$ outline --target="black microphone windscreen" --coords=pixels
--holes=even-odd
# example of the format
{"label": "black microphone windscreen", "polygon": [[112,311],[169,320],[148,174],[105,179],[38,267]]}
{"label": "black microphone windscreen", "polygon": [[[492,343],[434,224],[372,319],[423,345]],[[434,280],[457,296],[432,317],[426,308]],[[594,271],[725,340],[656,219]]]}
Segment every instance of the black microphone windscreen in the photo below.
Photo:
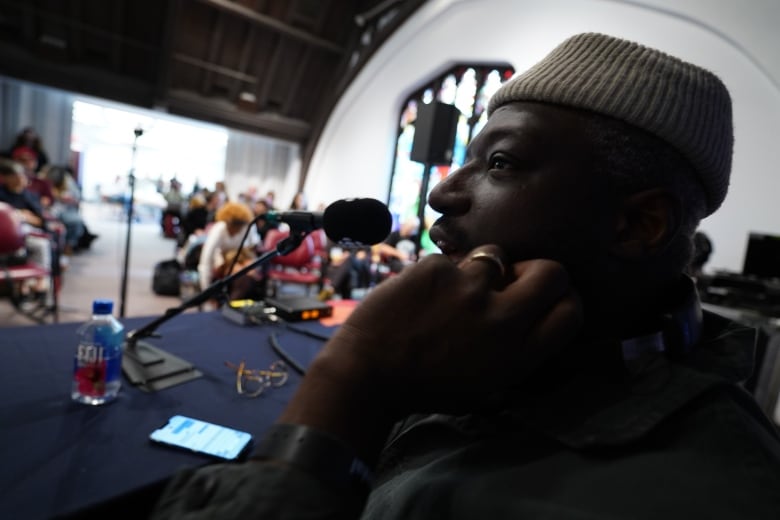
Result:
{"label": "black microphone windscreen", "polygon": [[329,205],[323,213],[323,228],[327,236],[335,242],[350,242],[368,245],[380,243],[389,235],[392,224],[392,217],[386,205],[378,200],[367,198],[339,200]]}

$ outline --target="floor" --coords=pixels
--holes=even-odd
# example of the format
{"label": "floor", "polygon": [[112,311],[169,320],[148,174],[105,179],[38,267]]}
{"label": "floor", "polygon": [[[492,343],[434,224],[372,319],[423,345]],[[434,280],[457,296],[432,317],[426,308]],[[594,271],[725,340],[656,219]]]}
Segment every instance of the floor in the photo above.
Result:
{"label": "floor", "polygon": [[[122,304],[121,284],[124,268],[127,222],[118,206],[100,203],[84,203],[82,209],[84,219],[90,231],[99,235],[88,251],[79,252],[70,257],[60,294],[59,322],[80,322],[90,318],[92,301],[96,298],[109,298],[114,300],[115,316],[119,317]],[[175,253],[175,240],[163,238],[160,226],[153,214],[140,211],[141,219],[131,225],[130,247],[124,308],[126,317],[160,315],[168,308],[178,306],[181,302],[180,298],[158,296],[152,290],[151,285],[154,266],[159,261],[173,258]],[[7,300],[0,300],[0,327],[23,326],[32,326],[36,323],[17,313]]]}

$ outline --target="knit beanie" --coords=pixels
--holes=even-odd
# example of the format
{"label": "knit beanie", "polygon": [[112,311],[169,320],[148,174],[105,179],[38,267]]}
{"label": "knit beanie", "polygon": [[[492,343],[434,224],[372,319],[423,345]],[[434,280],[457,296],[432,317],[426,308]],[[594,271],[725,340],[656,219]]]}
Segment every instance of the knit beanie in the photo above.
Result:
{"label": "knit beanie", "polygon": [[491,98],[488,109],[491,114],[501,105],[519,101],[537,101],[579,108],[610,116],[647,131],[675,147],[691,164],[698,175],[707,197],[707,216],[715,211],[722,203],[727,193],[732,159],[733,135],[731,103],[728,91],[720,79],[708,71],[657,50],[632,42],[601,34],[587,33],[573,36],[562,43],[536,65],[504,84]]}

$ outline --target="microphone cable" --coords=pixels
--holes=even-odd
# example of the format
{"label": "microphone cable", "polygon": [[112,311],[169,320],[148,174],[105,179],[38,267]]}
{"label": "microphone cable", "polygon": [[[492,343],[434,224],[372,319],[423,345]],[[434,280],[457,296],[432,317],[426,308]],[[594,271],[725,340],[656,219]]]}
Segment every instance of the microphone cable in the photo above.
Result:
{"label": "microphone cable", "polygon": [[[272,349],[281,359],[302,376],[306,375],[306,370],[302,364],[290,354],[287,350],[283,348],[279,341],[279,338],[276,332],[271,332],[268,338],[269,343]],[[330,335],[326,335],[295,326],[286,321],[279,319],[275,324],[283,324],[286,330],[307,336],[308,337],[326,342],[330,339]]]}
{"label": "microphone cable", "polygon": [[[235,254],[225,275],[229,277],[236,265],[252,227],[255,226],[258,220],[267,215],[261,214],[256,216],[249,222],[240,242],[239,246]],[[228,285],[226,284],[222,290],[223,296],[225,301],[229,301]]]}

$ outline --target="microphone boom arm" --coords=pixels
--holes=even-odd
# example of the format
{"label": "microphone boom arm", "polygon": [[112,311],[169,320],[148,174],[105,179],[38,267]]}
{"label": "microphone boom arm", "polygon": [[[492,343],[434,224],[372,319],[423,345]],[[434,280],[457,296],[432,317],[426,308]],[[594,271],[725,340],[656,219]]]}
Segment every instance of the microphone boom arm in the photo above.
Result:
{"label": "microphone boom arm", "polygon": [[[127,334],[122,365],[124,373],[132,383],[147,391],[154,391],[199,377],[203,375],[189,363],[173,355],[140,340],[153,336],[160,337],[154,333],[159,326],[187,309],[203,303],[218,293],[231,282],[250,271],[268,262],[274,257],[286,255],[296,249],[309,232],[305,230],[300,231],[292,229],[290,235],[278,243],[274,250],[268,251],[243,268],[213,283],[199,293],[189,298],[176,307],[168,308],[162,315],[138,329],[131,331]],[[167,383],[165,378],[171,378]]]}

